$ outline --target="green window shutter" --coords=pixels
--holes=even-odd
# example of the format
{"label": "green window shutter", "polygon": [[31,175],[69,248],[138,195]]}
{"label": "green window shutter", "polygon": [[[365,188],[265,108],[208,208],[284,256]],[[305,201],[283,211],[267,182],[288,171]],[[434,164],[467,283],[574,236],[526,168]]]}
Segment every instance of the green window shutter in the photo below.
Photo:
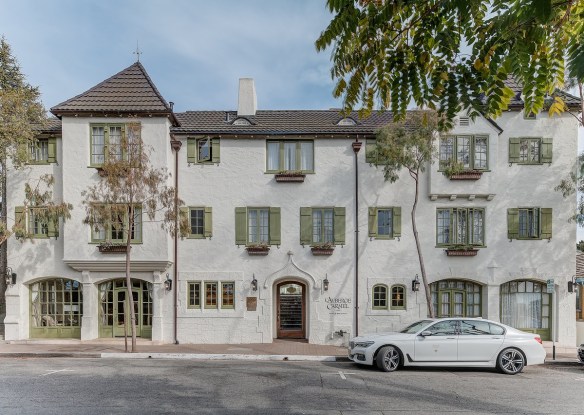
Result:
{"label": "green window shutter", "polygon": [[552,236],[552,208],[540,208],[541,222],[541,239],[550,239]]}
{"label": "green window shutter", "polygon": [[51,163],[55,163],[57,162],[56,155],[57,151],[56,144],[56,137],[52,137],[48,139],[48,162]]}
{"label": "green window shutter", "polygon": [[518,163],[520,160],[520,138],[515,137],[509,139],[509,163]]}
{"label": "green window shutter", "polygon": [[59,223],[58,219],[55,220],[49,219],[47,225],[47,235],[49,238],[52,237],[57,238],[59,235]]}
{"label": "green window shutter", "polygon": [[188,227],[188,232],[189,236],[191,234],[190,219],[190,211],[188,207],[180,207],[179,210],[179,226],[181,230],[184,223],[186,223]]}
{"label": "green window shutter", "polygon": [[334,207],[334,240],[335,244],[345,245],[345,207]]}
{"label": "green window shutter", "polygon": [[377,208],[373,207],[369,207],[368,212],[368,219],[369,237],[376,237],[377,235]]}
{"label": "green window shutter", "polygon": [[300,207],[300,244],[305,245],[310,245],[312,242],[312,208],[308,207]]}
{"label": "green window shutter", "polygon": [[15,207],[15,225],[17,228],[15,234],[16,238],[22,237],[25,235],[26,231],[26,222],[25,207],[23,206],[19,206]]}
{"label": "green window shutter", "polygon": [[219,163],[220,161],[220,139],[218,138],[213,138],[212,141],[212,162],[215,163]]}
{"label": "green window shutter", "polygon": [[551,163],[552,161],[552,138],[542,138],[541,145],[541,162],[544,163]]}
{"label": "green window shutter", "polygon": [[196,139],[194,138],[188,138],[187,141],[187,162],[190,163],[196,163],[197,159],[197,146]]}
{"label": "green window shutter", "polygon": [[368,139],[366,140],[365,149],[365,156],[366,162],[372,164],[376,164],[376,140],[372,139]]}
{"label": "green window shutter", "polygon": [[281,222],[280,207],[269,207],[269,243],[272,245],[281,245]]}
{"label": "green window shutter", "polygon": [[393,210],[393,236],[394,238],[399,237],[401,237],[401,207],[394,207]]}
{"label": "green window shutter", "polygon": [[235,207],[235,243],[238,245],[245,245],[247,241],[247,211],[246,207]]}
{"label": "green window shutter", "polygon": [[212,235],[212,207],[205,207],[204,210],[204,237],[211,237]]}
{"label": "green window shutter", "polygon": [[519,234],[519,210],[516,208],[509,208],[507,211],[508,236],[508,239],[517,239]]}

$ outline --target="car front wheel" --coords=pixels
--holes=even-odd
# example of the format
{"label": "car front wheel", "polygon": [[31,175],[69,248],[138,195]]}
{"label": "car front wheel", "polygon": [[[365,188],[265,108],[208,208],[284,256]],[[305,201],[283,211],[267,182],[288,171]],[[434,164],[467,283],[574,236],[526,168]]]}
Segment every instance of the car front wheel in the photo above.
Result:
{"label": "car front wheel", "polygon": [[519,350],[513,348],[509,348],[502,351],[499,356],[497,362],[498,367],[503,373],[513,375],[520,373],[523,369],[525,365],[525,359],[523,355]]}
{"label": "car front wheel", "polygon": [[398,349],[392,346],[385,346],[380,349],[376,357],[376,361],[377,367],[381,370],[386,372],[390,372],[394,371],[399,367],[400,363],[400,354]]}

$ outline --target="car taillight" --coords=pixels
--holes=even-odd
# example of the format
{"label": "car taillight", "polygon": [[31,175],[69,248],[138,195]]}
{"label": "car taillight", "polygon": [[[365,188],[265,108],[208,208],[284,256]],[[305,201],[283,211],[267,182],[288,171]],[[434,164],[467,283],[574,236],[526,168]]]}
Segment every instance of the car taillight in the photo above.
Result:
{"label": "car taillight", "polygon": [[540,344],[542,344],[542,341],[540,337],[538,336],[533,338]]}

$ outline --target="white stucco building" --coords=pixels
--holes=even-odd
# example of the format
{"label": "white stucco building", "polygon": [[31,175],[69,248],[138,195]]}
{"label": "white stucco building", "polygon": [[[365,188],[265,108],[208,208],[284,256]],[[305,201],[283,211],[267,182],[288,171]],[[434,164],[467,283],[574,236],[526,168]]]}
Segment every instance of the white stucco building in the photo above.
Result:
{"label": "white stucco building", "polygon": [[[8,241],[8,263],[17,274],[17,281],[7,289],[6,340],[46,337],[94,338],[123,336],[128,306],[125,289],[123,252],[114,252],[117,235],[113,228],[95,232],[82,223],[85,213],[80,192],[99,179],[98,168],[129,122],[140,122],[143,142],[154,149],[151,163],[170,170],[190,223],[191,235],[174,243],[174,239],[144,215],[135,230],[132,252],[133,291],[138,317],[138,336],[169,343],[258,343],[280,338],[301,338],[316,344],[341,344],[358,332],[390,331],[427,315],[424,290],[414,291],[411,283],[420,272],[410,219],[415,187],[406,171],[395,184],[386,182],[373,154],[375,130],[391,121],[391,114],[378,112],[366,119],[341,116],[337,110],[258,111],[253,80],[241,80],[237,111],[173,112],[138,62],[89,90],[50,109],[56,117],[42,134],[32,164],[8,177],[8,211],[23,219],[37,236],[33,242]],[[575,207],[575,199],[565,199],[552,188],[573,169],[577,148],[577,123],[570,114],[551,118],[545,112],[525,119],[519,94],[508,111],[495,121],[458,116],[455,128],[438,143],[440,159],[462,162],[466,171],[449,179],[435,162],[422,177],[417,223],[436,312],[443,316],[481,316],[541,334],[542,338],[568,346],[576,345],[575,299],[566,286],[575,274],[575,225],[567,222]],[[72,218],[56,227],[46,227],[21,208],[25,183],[47,172],[56,176],[55,197],[73,204]],[[576,98],[564,95],[569,105],[577,104]]]}

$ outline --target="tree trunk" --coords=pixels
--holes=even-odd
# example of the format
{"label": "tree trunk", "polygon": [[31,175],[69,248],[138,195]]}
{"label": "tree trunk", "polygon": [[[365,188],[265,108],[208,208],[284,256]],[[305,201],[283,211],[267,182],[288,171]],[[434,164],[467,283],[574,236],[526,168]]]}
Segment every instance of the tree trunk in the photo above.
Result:
{"label": "tree trunk", "polygon": [[132,231],[134,224],[134,206],[130,202],[129,211],[129,218],[127,232],[126,249],[126,265],[125,267],[128,303],[130,307],[131,329],[131,351],[132,353],[136,352],[136,327],[135,306],[133,297],[130,271],[131,249],[131,241]]}
{"label": "tree trunk", "polygon": [[419,168],[415,174],[414,181],[415,179],[415,198],[411,213],[412,226],[417,250],[422,277],[422,281],[424,286],[425,293],[428,311],[428,315],[430,318],[434,318],[434,311],[432,305],[431,295],[429,287],[427,280],[424,262],[419,239],[416,223],[416,210],[418,201],[419,189]]}

